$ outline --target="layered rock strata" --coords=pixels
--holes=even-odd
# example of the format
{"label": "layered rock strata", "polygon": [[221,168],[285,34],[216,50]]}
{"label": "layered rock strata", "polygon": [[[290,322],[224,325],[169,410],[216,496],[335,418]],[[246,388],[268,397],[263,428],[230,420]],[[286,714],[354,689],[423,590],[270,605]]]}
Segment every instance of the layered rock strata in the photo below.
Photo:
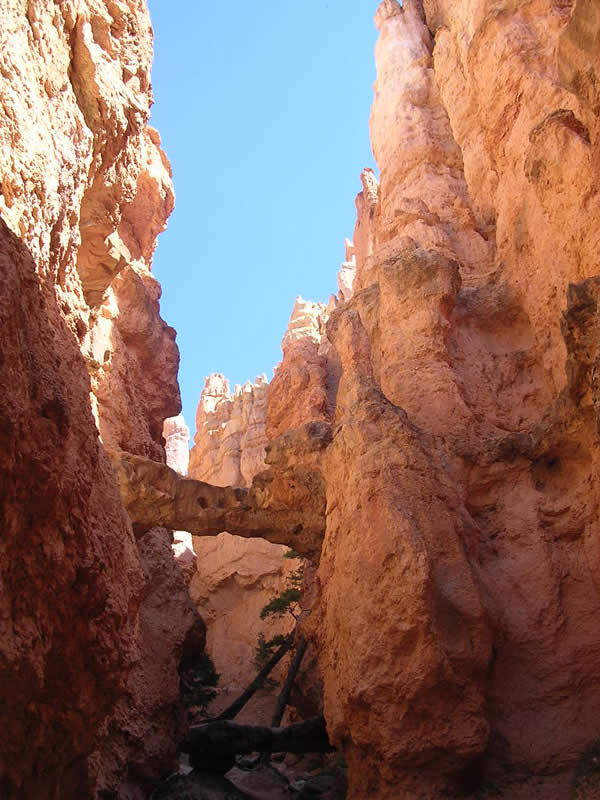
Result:
{"label": "layered rock strata", "polygon": [[[236,403],[216,380],[212,393],[214,419],[199,433],[208,483],[183,478],[163,464],[162,419],[177,413],[174,337],[157,318],[158,290],[148,271],[153,241],[171,201],[166,167],[146,127],[148,30],[143,8],[124,3],[75,5],[7,7],[2,78],[2,213],[12,231],[4,228],[4,319],[11,346],[0,365],[8,391],[2,398],[5,517],[3,686],[14,733],[1,748],[4,794],[56,797],[116,790],[127,760],[138,765],[121,786],[134,797],[143,771],[144,724],[117,745],[139,751],[110,771],[110,735],[99,748],[99,733],[133,694],[124,688],[145,641],[138,631],[143,559],[155,564],[153,524],[212,534],[227,530],[283,543],[319,561],[310,633],[318,651],[329,736],[349,760],[351,798],[431,798],[485,794],[486,787],[513,799],[541,786],[547,800],[564,796],[565,776],[599,735],[599,594],[594,568],[599,547],[597,470],[600,405],[598,383],[598,16],[589,0],[531,0],[525,3],[384,0],[378,9],[377,82],[370,130],[381,179],[363,171],[353,246],[349,247],[338,298],[325,307],[298,301],[280,365],[257,414],[250,389],[238,392],[248,425],[226,430]],[[87,364],[100,434],[113,453],[124,503],[134,522],[137,546],[119,504],[103,448],[93,434]],[[136,190],[153,176],[154,215]],[[128,401],[112,410],[109,397],[129,388]],[[244,466],[242,437],[253,427],[247,450],[253,467]],[[219,471],[244,488],[217,487]],[[263,432],[269,439],[266,471],[261,469]],[[23,557],[20,545],[27,535],[35,544]],[[41,55],[21,66],[26,48]],[[143,692],[131,703],[142,713]],[[50,141],[58,158],[47,162]]]}
{"label": "layered rock strata", "polygon": [[0,746],[0,792],[3,797],[142,797],[153,781],[171,768],[175,751],[178,691],[177,652],[194,617],[182,577],[170,556],[170,533],[154,529],[136,543],[103,447],[110,446],[164,461],[162,421],[180,411],[175,334],[159,317],[160,286],[149,270],[155,243],[174,204],[170,170],[157,133],[148,127],[152,34],[146,3],[129,0],[48,3],[43,0],[22,3],[2,2],[0,93],[0,199],[3,316],[2,399],[2,620],[0,647],[5,735]]}

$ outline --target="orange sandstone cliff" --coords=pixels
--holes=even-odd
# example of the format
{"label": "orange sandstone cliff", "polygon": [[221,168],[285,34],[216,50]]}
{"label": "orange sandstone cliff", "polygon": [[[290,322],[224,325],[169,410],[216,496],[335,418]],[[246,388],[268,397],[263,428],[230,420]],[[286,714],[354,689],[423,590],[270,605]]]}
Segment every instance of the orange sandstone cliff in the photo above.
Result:
{"label": "orange sandstone cliff", "polygon": [[156,528],[135,541],[105,449],[125,450],[164,462],[162,420],[180,411],[175,334],[159,317],[160,287],[150,271],[153,248],[174,203],[169,166],[156,132],[148,127],[152,33],[146,4],[137,0],[0,2],[2,63],[0,74],[0,258],[2,355],[0,359],[0,491],[2,560],[0,566],[0,683],[3,734],[0,738],[0,796],[7,798],[117,797],[138,800],[173,767],[180,727],[177,661],[187,632],[196,619],[181,574],[170,553],[170,532]]}
{"label": "orange sandstone cliff", "polygon": [[[324,686],[328,731],[349,759],[351,798],[408,798],[467,792],[493,782],[508,797],[516,797],[527,777],[556,775],[573,767],[582,752],[600,736],[598,662],[600,646],[596,565],[600,534],[595,476],[598,465],[597,345],[598,259],[598,14],[594,4],[582,2],[430,2],[385,0],[378,8],[377,77],[370,129],[381,182],[365,172],[353,247],[356,266],[352,298],[332,309],[325,329],[335,354],[320,362],[291,407],[282,374],[298,375],[294,356],[285,359],[269,389],[267,429],[273,435],[289,426],[298,425],[297,408],[305,407],[309,419],[323,420],[333,378],[340,374],[331,415],[332,440],[320,464],[327,495],[327,517],[312,624]],[[541,790],[544,797],[564,797],[560,779]],[[312,387],[318,379],[323,403],[315,405]]]}
{"label": "orange sandstone cliff", "polygon": [[534,792],[545,798],[564,797],[574,764],[600,736],[597,620],[600,604],[595,568],[600,539],[596,474],[598,461],[598,189],[598,77],[600,21],[595,4],[583,2],[471,3],[385,0],[378,8],[377,77],[370,132],[381,179],[363,171],[354,241],[348,244],[338,297],[312,315],[301,302],[283,344],[283,359],[268,390],[266,428],[271,450],[285,453],[286,464],[302,468],[307,462],[297,434],[311,425],[331,426],[330,441],[317,458],[326,493],[326,521],[311,628],[318,655],[329,735],[349,760],[351,798],[429,798],[495,791],[511,799]]}
{"label": "orange sandstone cliff", "polygon": [[[308,633],[317,652],[329,736],[349,762],[350,800],[460,797],[564,798],[580,757],[600,739],[600,595],[596,575],[600,546],[598,471],[600,395],[598,220],[600,16],[593,0],[383,0],[377,11],[377,78],[371,120],[372,144],[380,175],[364,170],[354,233],[339,280],[340,293],[327,306],[297,301],[273,382],[229,396],[220,378],[206,388],[189,479],[164,465],[163,421],[179,412],[174,334],[158,317],[159,289],[149,270],[154,242],[173,204],[168,165],[148,127],[150,31],[145,5],[134,1],[49,4],[4,2],[0,80],[2,347],[0,413],[3,553],[0,590],[2,701],[10,736],[0,740],[0,788],[5,797],[140,797],[172,765],[178,731],[176,653],[204,638],[162,525],[213,535],[224,529],[290,546],[319,563]],[[594,797],[593,777],[577,775],[574,797]],[[222,637],[236,628],[233,602]]]}

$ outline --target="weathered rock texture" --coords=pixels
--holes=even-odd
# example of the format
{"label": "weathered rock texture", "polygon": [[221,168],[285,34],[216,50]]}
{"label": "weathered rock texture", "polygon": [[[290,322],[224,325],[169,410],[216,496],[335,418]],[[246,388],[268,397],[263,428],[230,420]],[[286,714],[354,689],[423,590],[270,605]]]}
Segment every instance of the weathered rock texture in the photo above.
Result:
{"label": "weathered rock texture", "polygon": [[180,415],[166,419],[163,425],[163,437],[165,441],[165,452],[167,465],[183,476],[187,475],[189,463],[189,442],[190,434],[189,429],[185,422],[183,415]]}
{"label": "weathered rock texture", "polygon": [[[332,423],[332,440],[320,461],[327,495],[327,517],[311,631],[318,646],[329,734],[349,758],[351,798],[438,797],[443,790],[464,792],[491,775],[507,797],[519,795],[511,780],[566,771],[599,734],[598,619],[600,600],[594,566],[600,545],[598,518],[598,316],[598,41],[600,18],[593,3],[561,1],[517,3],[386,0],[378,8],[377,81],[370,127],[381,180],[366,170],[357,204],[352,297],[331,307],[325,331],[335,351],[322,352],[322,333],[299,356],[287,355],[268,391],[267,431],[271,439],[311,419]],[[564,778],[544,783],[545,797],[564,797]]]}
{"label": "weathered rock texture", "polygon": [[123,694],[128,672],[139,655],[137,614],[143,582],[140,560],[109,463],[98,440],[89,402],[89,379],[81,354],[56,301],[52,279],[38,273],[28,248],[0,221],[0,309],[3,344],[1,364],[0,459],[2,549],[0,595],[0,659],[3,731],[0,746],[0,787],[3,798],[90,796],[92,783],[86,759],[96,745],[99,728]]}
{"label": "weathered rock texture", "polygon": [[[237,697],[256,675],[255,653],[260,632],[268,639],[277,634],[286,634],[293,628],[294,620],[288,615],[280,620],[260,620],[260,611],[271,599],[282,591],[288,573],[296,563],[283,558],[287,548],[261,539],[243,539],[224,532],[215,537],[194,537],[194,545],[198,560],[196,571],[191,581],[190,592],[193,603],[207,624],[207,648],[220,675],[219,694],[210,712],[218,713]],[[273,690],[260,692],[251,702],[241,719],[267,725],[273,713],[275,702]],[[274,680],[282,679],[287,665],[285,660],[271,673]]]}
{"label": "weathered rock texture", "polygon": [[[268,389],[247,387],[230,397],[221,377],[207,384],[194,464],[210,483],[187,480],[163,464],[162,420],[178,412],[173,335],[158,318],[158,289],[148,270],[154,239],[172,202],[167,168],[147,127],[149,31],[143,6],[125,3],[47,6],[40,1],[3,9],[0,134],[4,228],[2,315],[9,345],[2,359],[3,515],[3,692],[12,734],[0,746],[4,794],[57,797],[91,794],[94,783],[134,794],[146,779],[145,721],[127,735],[98,740],[127,702],[149,721],[157,695],[126,686],[139,651],[152,652],[171,578],[162,585],[150,568],[164,550],[154,524],[213,534],[226,530],[286,544],[320,562],[310,632],[318,649],[329,737],[347,756],[353,800],[485,795],[487,780],[506,798],[532,796],[538,787],[546,800],[564,797],[565,775],[600,734],[600,596],[595,566],[600,555],[598,468],[600,417],[598,87],[600,16],[591,0],[405,0],[385,0],[378,9],[377,81],[370,132],[381,179],[364,170],[355,232],[340,279],[340,295],[326,307],[298,300],[283,347],[284,359]],[[80,344],[86,359],[101,438],[110,449],[148,574],[156,583],[151,630],[140,633],[141,562],[92,422]],[[108,756],[137,765],[129,777]],[[172,711],[173,685],[167,678],[167,710]],[[151,656],[170,677],[169,660]],[[155,765],[168,753],[157,745]]]}
{"label": "weathered rock texture", "polygon": [[0,71],[0,239],[3,352],[0,360],[2,455],[2,532],[0,670],[2,674],[3,737],[0,746],[0,793],[4,797],[107,797],[140,798],[151,781],[170,769],[175,745],[178,646],[194,616],[176,565],[170,559],[170,534],[153,530],[136,545],[103,444],[164,461],[162,420],[179,412],[175,334],[159,317],[160,287],[149,271],[153,249],[174,202],[169,169],[156,132],[148,127],[152,36],[146,4],[137,0],[66,0],[60,3],[0,1],[2,64]]}
{"label": "weathered rock texture", "polygon": [[[189,444],[190,432],[182,414],[178,416],[166,419],[163,426],[163,435],[165,442],[166,464],[182,476],[187,475],[189,462]],[[187,583],[189,583],[196,571],[196,555],[193,548],[192,535],[186,531],[173,531],[173,541],[172,548],[173,554],[181,569]]]}
{"label": "weathered rock texture", "polygon": [[[311,560],[318,560],[324,532],[325,500],[323,480],[314,463],[331,438],[328,431],[315,423],[292,432],[283,439],[281,449],[273,447],[269,455],[269,468],[255,477],[250,488],[219,487],[189,478],[184,478],[164,464],[142,457],[122,452],[111,452],[112,462],[118,478],[122,501],[133,523],[134,531],[139,537],[155,525],[184,530],[196,535],[215,535],[225,530],[246,538],[260,537],[277,544],[293,542],[297,551]],[[305,454],[303,462],[290,468],[286,458],[289,450]]]}
{"label": "weathered rock texture", "polygon": [[[282,344],[283,361],[277,366],[273,379],[269,385],[266,424],[266,432],[270,441],[287,431],[298,427],[307,421],[317,421],[330,422],[332,415],[336,378],[333,369],[328,370],[329,363],[333,363],[331,356],[331,347],[325,337],[325,325],[329,311],[325,305],[304,300],[297,297]],[[349,284],[345,290],[349,296],[352,290]],[[342,267],[342,283],[344,267]]]}
{"label": "weathered rock texture", "polygon": [[264,375],[257,378],[254,384],[248,382],[242,386],[236,385],[233,395],[229,389],[229,383],[222,374],[213,374],[206,379],[196,414],[196,433],[194,437],[194,446],[190,453],[189,476],[220,486],[233,486],[248,487],[256,474],[265,468],[265,446],[267,442],[265,431],[267,381]]}
{"label": "weathered rock texture", "polygon": [[[139,639],[140,657],[127,677],[125,695],[105,722],[103,730],[104,740],[91,760],[98,773],[96,791],[100,798],[113,797],[123,800],[143,800],[161,777],[168,775],[176,768],[179,744],[186,730],[185,711],[181,704],[178,667],[194,629],[204,632],[204,626],[190,600],[181,564],[173,557],[170,531],[160,528],[153,528],[137,541],[144,574],[144,591],[139,616]],[[187,658],[198,654],[196,649]]]}

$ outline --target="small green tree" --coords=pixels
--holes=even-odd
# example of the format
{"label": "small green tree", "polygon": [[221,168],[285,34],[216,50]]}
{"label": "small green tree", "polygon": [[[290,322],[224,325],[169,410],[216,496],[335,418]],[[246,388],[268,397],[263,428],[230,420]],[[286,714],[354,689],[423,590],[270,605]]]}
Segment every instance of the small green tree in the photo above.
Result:
{"label": "small green tree", "polygon": [[[301,562],[297,569],[291,572],[288,577],[284,589],[270,600],[262,609],[260,613],[261,620],[265,620],[271,617],[281,617],[289,613],[296,622],[300,610],[301,588],[304,575],[304,561]],[[288,637],[281,635],[276,635],[269,639],[265,638],[264,634],[260,632],[257,638],[254,663],[258,671],[262,668]],[[290,559],[301,559],[300,555],[292,550],[288,550],[283,557]],[[267,678],[264,685],[269,688],[273,688],[278,684],[273,678]]]}
{"label": "small green tree", "polygon": [[[297,637],[295,629],[287,635],[279,634],[267,640],[262,632],[258,635],[254,661],[258,672],[257,676],[235,701],[218,716],[214,720],[233,720],[256,691],[266,686],[273,688],[278,684],[268,677],[270,673],[286,654],[291,651],[294,655],[288,673],[278,700],[272,726],[279,726],[294,679],[306,648],[306,643],[302,636]],[[272,616],[280,616],[288,612],[297,621],[300,608],[299,604],[304,568],[304,561],[299,567],[288,576],[286,587],[263,608],[260,614],[261,620]],[[293,551],[288,551],[284,556],[288,558],[301,559],[299,555]],[[299,639],[297,650],[293,645]]]}
{"label": "small green tree", "polygon": [[[260,613],[260,618],[263,620],[273,616],[282,616],[287,612],[297,621],[301,591],[304,575],[304,561],[301,561],[299,567],[288,576],[285,588],[282,592],[271,599],[271,601],[264,606]],[[288,550],[284,557],[290,559],[299,559],[301,558],[294,550]]]}
{"label": "small green tree", "polygon": [[209,703],[215,698],[217,693],[215,688],[218,684],[220,677],[210,656],[206,653],[202,653],[194,667],[180,674],[181,694],[183,704],[187,707],[198,707],[202,713],[206,713],[206,709]]}

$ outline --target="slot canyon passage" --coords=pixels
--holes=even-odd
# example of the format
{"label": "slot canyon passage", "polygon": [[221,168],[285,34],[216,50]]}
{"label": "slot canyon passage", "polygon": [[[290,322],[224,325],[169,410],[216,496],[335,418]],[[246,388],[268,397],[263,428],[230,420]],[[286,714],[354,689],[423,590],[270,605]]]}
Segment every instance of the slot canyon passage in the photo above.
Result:
{"label": "slot canyon passage", "polygon": [[[169,162],[149,121],[152,30],[145,0],[1,0],[0,57],[0,479],[1,483],[0,638],[0,798],[33,800],[180,798],[308,798],[390,800],[470,797],[553,800],[600,798],[600,490],[595,476],[600,465],[600,4],[592,0],[386,0],[375,8],[377,77],[369,128],[379,174],[362,172],[355,231],[338,278],[340,292],[326,303],[296,300],[274,377],[230,391],[224,376],[211,375],[202,393],[188,469],[187,429],[180,414],[176,333],[159,316],[160,286],[150,271],[154,247],[175,204]],[[283,726],[269,727],[278,689],[260,689],[201,763],[207,724],[182,703],[182,676],[209,652],[222,676],[211,714],[219,715],[255,676],[252,653],[259,631],[308,644]],[[299,620],[260,622],[260,608],[288,585],[299,562],[282,557],[290,548],[306,560]],[[247,754],[226,779],[222,753]],[[280,748],[289,755],[252,760],[247,753]],[[195,768],[175,774],[186,748]]]}

